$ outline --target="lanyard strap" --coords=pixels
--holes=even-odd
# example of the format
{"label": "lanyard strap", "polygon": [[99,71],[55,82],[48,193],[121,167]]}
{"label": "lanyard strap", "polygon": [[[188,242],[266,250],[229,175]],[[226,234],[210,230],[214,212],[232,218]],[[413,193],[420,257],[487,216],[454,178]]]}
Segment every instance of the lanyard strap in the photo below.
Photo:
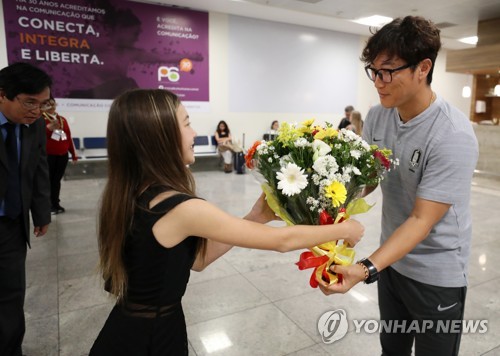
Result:
{"label": "lanyard strap", "polygon": [[64,129],[64,123],[62,119],[63,118],[58,115],[52,115],[44,112],[43,114],[44,118],[48,120],[48,121],[52,123],[56,121],[59,121],[61,131],[62,130]]}

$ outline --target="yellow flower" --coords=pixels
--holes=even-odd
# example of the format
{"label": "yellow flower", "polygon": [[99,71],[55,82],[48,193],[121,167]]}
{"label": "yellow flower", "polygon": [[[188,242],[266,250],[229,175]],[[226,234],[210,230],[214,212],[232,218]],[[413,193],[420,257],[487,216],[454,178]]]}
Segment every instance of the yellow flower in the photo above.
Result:
{"label": "yellow flower", "polygon": [[319,140],[323,140],[326,138],[330,138],[335,137],[338,135],[338,131],[335,129],[330,127],[326,128],[323,128],[318,126],[314,129],[318,132],[314,135],[314,138]]}
{"label": "yellow flower", "polygon": [[323,140],[326,136],[326,130],[320,127],[316,127],[315,130],[317,131],[315,135],[314,134],[314,139],[321,140]]}
{"label": "yellow flower", "polygon": [[300,127],[297,130],[303,134],[307,133],[311,133],[315,130],[314,129],[312,126],[313,122],[314,124],[314,119],[310,119],[302,122]]}
{"label": "yellow flower", "polygon": [[298,138],[303,136],[303,133],[298,130],[293,126],[285,122],[283,122],[280,126],[279,130],[278,131],[278,135],[277,140],[282,143],[284,147],[293,146],[293,144]]}
{"label": "yellow flower", "polygon": [[345,202],[345,201],[347,197],[347,191],[344,185],[338,181],[334,181],[330,186],[325,187],[325,197],[329,198],[332,200],[332,204],[334,207],[338,207]]}
{"label": "yellow flower", "polygon": [[303,126],[309,127],[314,123],[315,119],[313,118],[314,119],[310,119],[303,122],[302,123]]}
{"label": "yellow flower", "polygon": [[338,135],[338,131],[335,129],[331,127],[327,127],[329,128],[326,128],[326,136],[329,137],[337,137]]}

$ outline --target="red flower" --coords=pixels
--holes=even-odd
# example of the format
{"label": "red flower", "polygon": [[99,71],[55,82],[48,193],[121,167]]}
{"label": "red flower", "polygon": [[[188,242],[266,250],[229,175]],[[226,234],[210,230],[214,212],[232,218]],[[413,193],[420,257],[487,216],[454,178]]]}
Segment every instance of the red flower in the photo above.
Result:
{"label": "red flower", "polygon": [[320,225],[324,225],[333,224],[333,219],[328,213],[326,210],[324,210],[320,213],[319,217],[319,221]]}
{"label": "red flower", "polygon": [[379,160],[386,170],[389,170],[390,166],[390,162],[386,156],[381,152],[377,150],[373,153],[373,154],[375,158]]}
{"label": "red flower", "polygon": [[247,152],[245,156],[245,161],[246,165],[249,169],[253,169],[254,167],[253,157],[254,157],[257,148],[261,143],[261,141],[256,141],[252,146]]}
{"label": "red flower", "polygon": [[[347,212],[345,211],[347,210],[343,207],[341,208],[340,208],[338,212],[339,214]],[[342,216],[338,222],[339,223],[343,222],[345,219],[346,221],[345,216],[344,214],[343,218]]]}

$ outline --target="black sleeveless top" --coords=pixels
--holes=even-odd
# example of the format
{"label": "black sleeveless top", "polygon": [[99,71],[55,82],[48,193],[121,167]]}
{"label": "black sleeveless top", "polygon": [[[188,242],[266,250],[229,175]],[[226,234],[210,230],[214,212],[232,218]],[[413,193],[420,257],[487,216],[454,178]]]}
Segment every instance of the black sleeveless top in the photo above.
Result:
{"label": "black sleeveless top", "polygon": [[219,138],[224,138],[229,137],[229,131],[225,130],[224,131],[218,132],[219,136]]}
{"label": "black sleeveless top", "polygon": [[185,292],[194,260],[199,237],[189,237],[172,248],[166,248],[157,241],[153,234],[152,228],[157,221],[179,204],[194,197],[183,194],[178,194],[165,199],[149,210],[149,202],[160,193],[166,191],[166,187],[149,187],[138,199],[131,232],[126,238],[124,250],[124,259],[125,267],[128,278],[128,287],[125,300],[128,303],[135,303],[143,305],[162,306],[173,304],[180,301]]}

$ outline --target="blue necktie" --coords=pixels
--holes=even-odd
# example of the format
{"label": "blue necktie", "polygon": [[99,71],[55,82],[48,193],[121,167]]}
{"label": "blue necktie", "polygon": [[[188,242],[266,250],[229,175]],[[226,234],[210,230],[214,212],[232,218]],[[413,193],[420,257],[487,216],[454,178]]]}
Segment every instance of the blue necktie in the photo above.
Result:
{"label": "blue necktie", "polygon": [[21,212],[21,198],[20,177],[20,173],[18,155],[18,146],[15,131],[16,125],[9,123],[5,123],[4,126],[7,132],[5,143],[8,163],[8,168],[7,187],[5,197],[5,202],[4,211],[5,215],[13,219],[17,218]]}

